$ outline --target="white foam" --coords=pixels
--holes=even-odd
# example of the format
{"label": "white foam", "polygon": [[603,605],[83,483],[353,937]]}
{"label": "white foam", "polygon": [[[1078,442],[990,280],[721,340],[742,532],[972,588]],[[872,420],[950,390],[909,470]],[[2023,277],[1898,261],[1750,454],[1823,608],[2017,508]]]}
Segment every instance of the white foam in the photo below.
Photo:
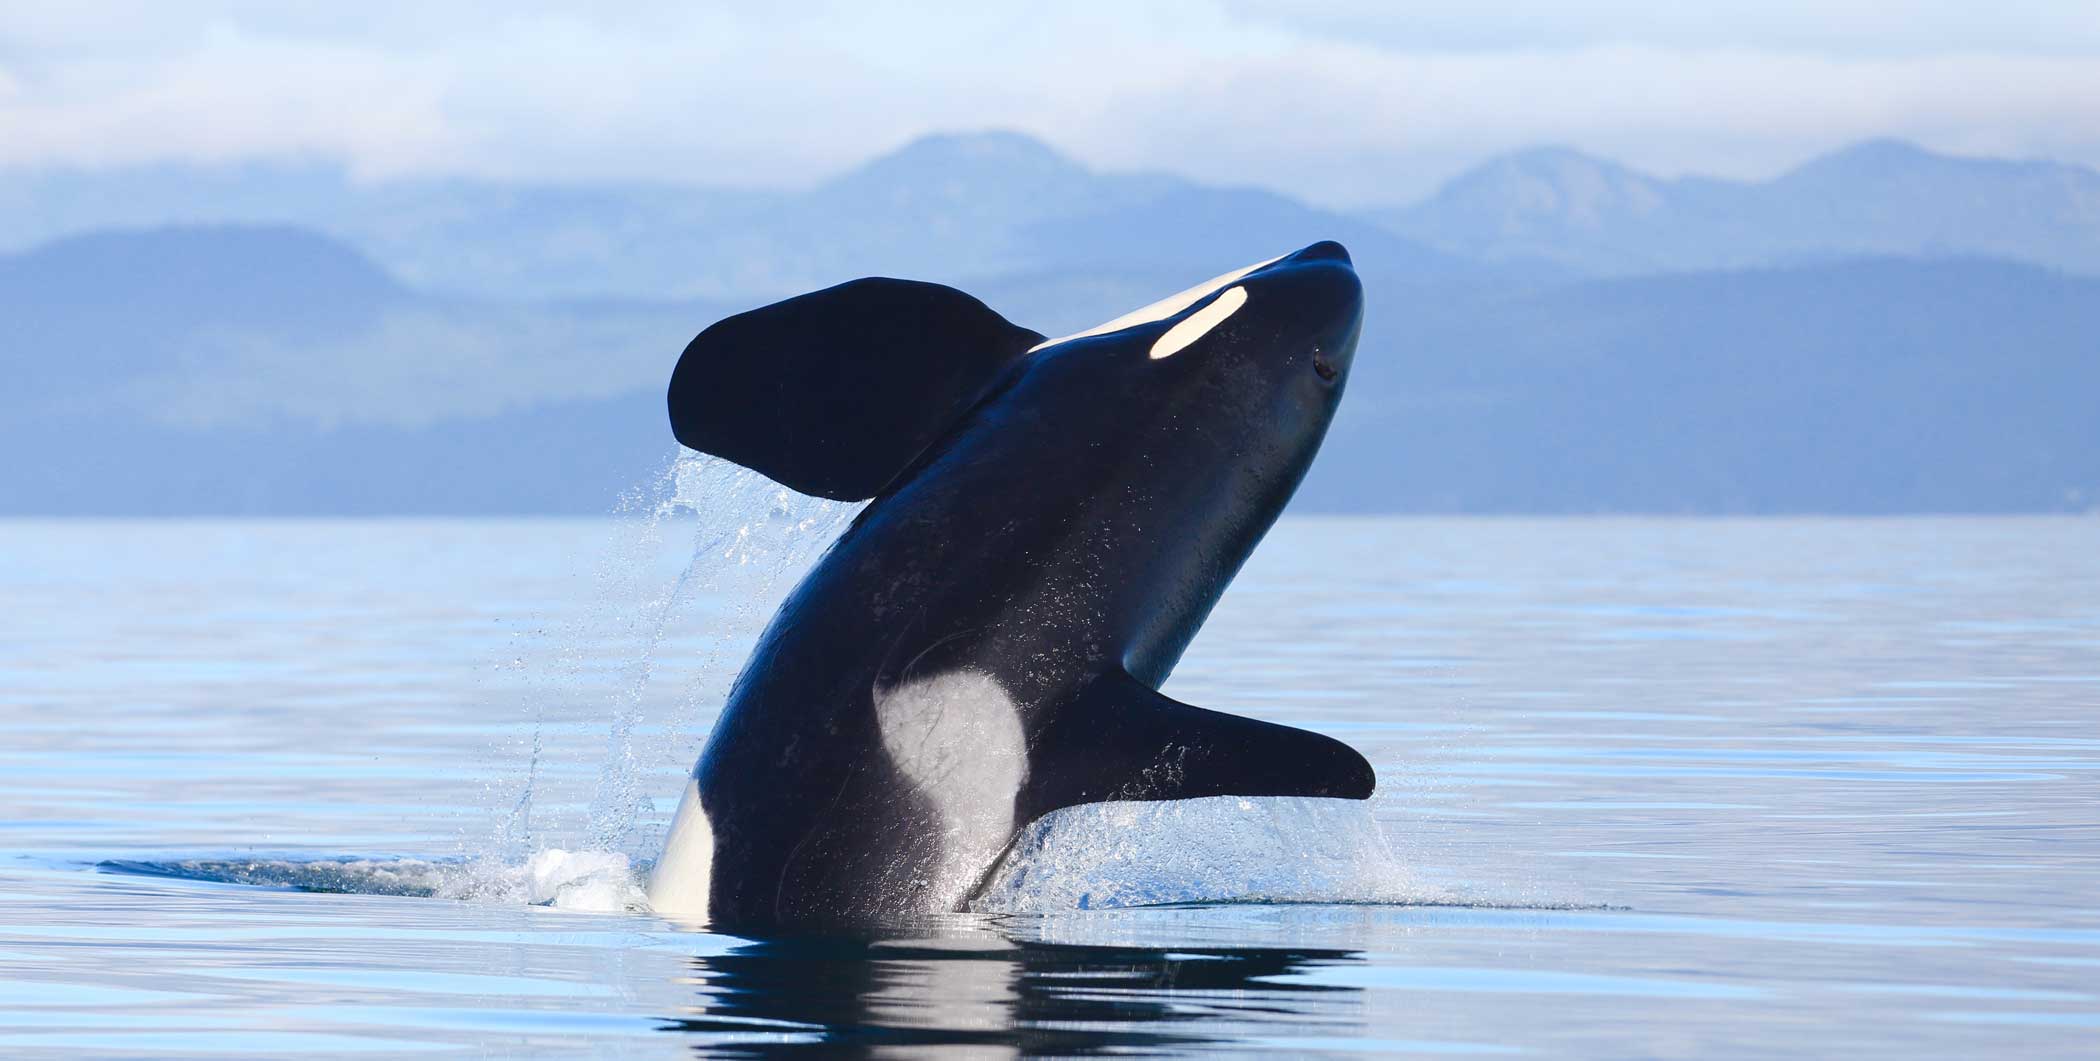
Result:
{"label": "white foam", "polygon": [[639,873],[627,854],[602,851],[573,851],[550,847],[536,852],[522,863],[483,861],[453,866],[437,877],[432,893],[436,897],[497,904],[529,904],[582,912],[641,912],[649,909]]}
{"label": "white foam", "polygon": [[330,893],[430,897],[499,905],[528,904],[585,912],[638,912],[647,910],[638,871],[627,855],[615,852],[566,850],[548,847],[519,862],[488,858],[466,862],[417,859],[189,859],[161,862],[115,861],[103,864],[107,869],[183,879]]}
{"label": "white foam", "polygon": [[1393,854],[1367,802],[1329,799],[1216,797],[1181,801],[1084,804],[1055,811],[1024,829],[1009,856],[969,907],[975,912],[1032,913],[1196,902],[1419,903],[1450,898],[1413,880]]}

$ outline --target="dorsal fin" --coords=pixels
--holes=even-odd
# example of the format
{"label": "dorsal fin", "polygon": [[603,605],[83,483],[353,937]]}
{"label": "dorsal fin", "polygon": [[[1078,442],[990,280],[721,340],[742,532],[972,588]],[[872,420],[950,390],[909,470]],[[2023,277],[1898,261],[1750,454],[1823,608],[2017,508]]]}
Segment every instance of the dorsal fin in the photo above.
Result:
{"label": "dorsal fin", "polygon": [[845,501],[871,498],[990,392],[1042,335],[1011,323],[964,292],[936,284],[886,278],[864,278],[725,318],[700,333],[683,352],[669,385],[668,402],[673,432],[683,445],[747,466],[797,491]]}

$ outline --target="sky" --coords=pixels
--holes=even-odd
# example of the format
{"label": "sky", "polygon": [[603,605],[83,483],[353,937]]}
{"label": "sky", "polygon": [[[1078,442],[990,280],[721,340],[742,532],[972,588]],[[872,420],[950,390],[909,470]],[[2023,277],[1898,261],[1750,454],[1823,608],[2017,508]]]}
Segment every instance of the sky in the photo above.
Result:
{"label": "sky", "polygon": [[811,184],[925,133],[1000,128],[1029,132],[1099,169],[1168,171],[1212,183],[1263,185],[1336,207],[1406,202],[1493,153],[1542,144],[1569,145],[1658,173],[1761,178],[1858,139],[1899,136],[1948,153],[2050,158],[2100,166],[2100,2],[1783,0],[1670,3],[1423,2],[1218,0],[920,3],[741,0],[711,4],[634,0],[609,13],[533,0],[318,5],[266,0],[161,1],[0,6],[0,167],[23,169],[259,161],[337,162],[363,178],[448,174],[542,181],[639,180],[756,187]]}

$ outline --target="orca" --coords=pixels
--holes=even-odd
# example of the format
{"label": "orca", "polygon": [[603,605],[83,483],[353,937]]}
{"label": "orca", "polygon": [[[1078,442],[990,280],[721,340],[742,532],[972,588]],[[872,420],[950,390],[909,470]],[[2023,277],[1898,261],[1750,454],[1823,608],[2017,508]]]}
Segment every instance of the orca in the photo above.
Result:
{"label": "orca", "polygon": [[1376,774],[1359,752],[1324,735],[1182,704],[1158,691],[1220,595],[1290,498],[1317,451],[1347,382],[1363,316],[1361,284],[1342,245],[1324,242],[1221,276],[1090,330],[1055,340],[1009,322],[975,298],[943,285],[887,278],[860,279],[723,319],[697,335],[678,360],[667,393],[672,430],[682,445],[738,463],[802,493],[843,500],[872,499],[780,606],[735,682],[685,790],[647,890],[656,911],[735,932],[866,924],[963,909],[1025,826],[1051,811],[1083,803],[1234,795],[1369,798]]}

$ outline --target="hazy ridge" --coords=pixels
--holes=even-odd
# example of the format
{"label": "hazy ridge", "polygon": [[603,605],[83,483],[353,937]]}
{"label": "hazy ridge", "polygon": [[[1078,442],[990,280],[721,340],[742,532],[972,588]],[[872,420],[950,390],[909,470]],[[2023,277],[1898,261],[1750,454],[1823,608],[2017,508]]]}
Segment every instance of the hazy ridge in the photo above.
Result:
{"label": "hazy ridge", "polygon": [[1300,502],[1305,510],[1406,511],[1881,512],[2086,510],[2100,493],[2100,278],[2100,186],[2100,174],[2064,165],[1947,158],[1891,142],[1857,145],[1764,184],[1655,179],[1571,152],[1545,149],[1492,160],[1410,207],[1339,214],[1258,189],[1209,187],[1162,175],[1096,174],[1026,136],[988,134],[924,139],[820,186],[794,193],[659,187],[532,188],[447,180],[361,185],[325,168],[295,167],[0,175],[1,352],[13,383],[0,396],[0,432],[17,456],[0,475],[0,512],[78,514],[597,512],[670,452],[659,390],[685,340],[723,313],[870,272],[940,280],[968,289],[1017,321],[1053,333],[1089,324],[1217,271],[1325,237],[1348,243],[1369,286],[1370,321],[1345,411]]}

